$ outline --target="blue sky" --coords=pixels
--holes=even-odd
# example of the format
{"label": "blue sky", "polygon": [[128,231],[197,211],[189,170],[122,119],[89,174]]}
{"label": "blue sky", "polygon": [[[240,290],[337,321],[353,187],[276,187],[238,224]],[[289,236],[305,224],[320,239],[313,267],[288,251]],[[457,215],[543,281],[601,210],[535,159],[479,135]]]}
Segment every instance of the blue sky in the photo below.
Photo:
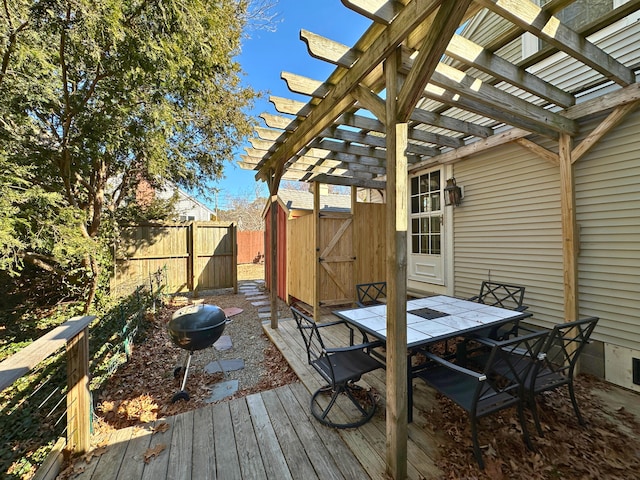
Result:
{"label": "blue sky", "polygon": [[[257,118],[260,113],[265,112],[277,114],[273,105],[268,100],[269,95],[290,98],[305,102],[307,98],[290,92],[280,75],[284,71],[323,81],[333,72],[335,66],[312,57],[308,54],[305,43],[300,40],[299,33],[301,28],[352,47],[371,24],[371,21],[345,7],[340,0],[279,0],[274,10],[277,14],[276,31],[272,32],[262,30],[250,31],[250,38],[243,42],[242,52],[238,59],[245,73],[244,82],[255,90],[265,92],[264,98],[256,102],[255,108],[249,113]],[[225,178],[212,186],[221,189],[218,198],[218,206],[223,209],[228,198],[246,195],[253,199],[256,191],[255,171],[242,169],[234,163],[225,164]],[[263,182],[258,182],[265,196],[267,191],[266,186]],[[260,126],[266,126],[262,120],[258,118]],[[243,148],[237,155],[245,153]],[[211,202],[204,202],[212,206]]]}

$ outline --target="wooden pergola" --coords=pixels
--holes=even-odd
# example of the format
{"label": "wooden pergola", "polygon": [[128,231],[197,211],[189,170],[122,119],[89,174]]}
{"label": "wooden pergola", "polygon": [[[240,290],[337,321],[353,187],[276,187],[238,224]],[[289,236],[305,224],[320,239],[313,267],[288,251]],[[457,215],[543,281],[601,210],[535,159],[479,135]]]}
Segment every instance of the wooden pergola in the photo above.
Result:
{"label": "wooden pergola", "polygon": [[[551,0],[542,7],[527,0],[341,0],[345,6],[373,20],[370,27],[352,48],[303,30],[300,35],[312,56],[337,65],[325,82],[285,72],[281,75],[292,92],[310,97],[307,103],[281,98],[271,98],[278,112],[289,116],[262,114],[268,128],[259,128],[240,166],[258,171],[256,178],[267,182],[274,205],[281,179],[287,179],[386,190],[387,286],[388,290],[387,397],[387,473],[394,479],[407,477],[406,280],[408,212],[407,208],[408,174],[423,168],[458,162],[472,155],[513,141],[559,167],[561,193],[565,318],[577,318],[577,260],[573,166],[589,149],[639,104],[640,90],[635,71],[639,63],[619,61],[587,37],[640,9],[640,0],[631,0],[574,31],[556,17],[572,0]],[[570,57],[586,71],[565,86],[559,86],[530,68],[560,52]],[[541,49],[522,60],[508,61],[497,52],[526,33],[538,38]],[[483,35],[479,44],[461,34],[467,22],[483,14],[496,34]],[[271,265],[276,265],[276,208],[271,208]],[[592,132],[580,131],[585,119],[607,115]],[[271,288],[272,312],[276,312],[277,291]],[[271,268],[271,285],[277,285],[276,268]],[[557,152],[541,146],[557,141]],[[272,327],[277,328],[277,318],[272,316]],[[573,143],[579,133],[581,142]]]}

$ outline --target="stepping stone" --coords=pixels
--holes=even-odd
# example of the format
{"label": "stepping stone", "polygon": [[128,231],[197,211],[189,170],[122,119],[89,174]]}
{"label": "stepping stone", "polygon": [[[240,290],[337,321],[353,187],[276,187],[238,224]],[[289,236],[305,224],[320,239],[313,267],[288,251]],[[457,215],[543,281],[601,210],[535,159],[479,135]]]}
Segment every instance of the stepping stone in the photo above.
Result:
{"label": "stepping stone", "polygon": [[221,360],[220,363],[216,361],[212,362],[208,364],[204,367],[205,372],[211,374],[220,372],[224,371],[225,372],[240,370],[244,368],[245,364],[243,359],[230,359],[226,360]]}
{"label": "stepping stone", "polygon": [[261,318],[270,318],[271,316],[270,310],[269,312],[259,313],[258,312],[258,317]]}
{"label": "stepping stone", "polygon": [[261,306],[270,305],[270,302],[268,301],[258,301],[256,302],[252,302],[250,303],[254,306],[260,307]]}
{"label": "stepping stone", "polygon": [[264,306],[257,309],[259,313],[269,312],[271,311],[270,306]]}
{"label": "stepping stone", "polygon": [[243,312],[243,310],[242,308],[234,307],[230,307],[223,309],[223,310],[228,318]]}
{"label": "stepping stone", "polygon": [[239,384],[239,380],[231,380],[222,382],[212,385],[211,390],[212,394],[209,398],[204,401],[207,403],[212,403],[223,399],[234,394],[238,390]]}
{"label": "stepping stone", "polygon": [[263,291],[256,289],[250,289],[248,290],[240,290],[240,293],[245,295],[246,296],[259,295],[263,294]]}
{"label": "stepping stone", "polygon": [[227,335],[222,335],[214,344],[214,348],[217,350],[221,351],[231,349],[233,345],[232,344],[231,337]]}
{"label": "stepping stone", "polygon": [[246,299],[247,301],[251,301],[262,300],[269,298],[265,295],[260,295],[256,296],[252,296],[252,297],[247,296]]}

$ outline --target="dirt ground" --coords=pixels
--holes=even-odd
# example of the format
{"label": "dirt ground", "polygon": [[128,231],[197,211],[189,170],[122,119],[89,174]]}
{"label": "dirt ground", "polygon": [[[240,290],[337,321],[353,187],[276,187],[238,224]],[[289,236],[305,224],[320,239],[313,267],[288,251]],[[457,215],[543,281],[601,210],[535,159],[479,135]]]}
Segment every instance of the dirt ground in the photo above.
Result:
{"label": "dirt ground", "polygon": [[239,264],[237,267],[237,271],[238,281],[247,280],[264,280],[265,276],[264,275],[265,269],[264,262],[260,264]]}

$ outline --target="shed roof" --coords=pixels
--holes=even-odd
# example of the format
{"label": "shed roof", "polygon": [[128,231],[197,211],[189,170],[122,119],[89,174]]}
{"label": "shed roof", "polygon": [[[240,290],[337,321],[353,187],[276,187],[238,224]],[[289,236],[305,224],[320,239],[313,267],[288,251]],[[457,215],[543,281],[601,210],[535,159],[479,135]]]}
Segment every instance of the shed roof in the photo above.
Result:
{"label": "shed roof", "polygon": [[[314,197],[313,192],[289,189],[281,189],[278,194],[279,199],[288,210],[306,210],[313,211]],[[351,208],[351,199],[350,195],[334,194],[320,194],[320,210],[343,211],[349,212]]]}

